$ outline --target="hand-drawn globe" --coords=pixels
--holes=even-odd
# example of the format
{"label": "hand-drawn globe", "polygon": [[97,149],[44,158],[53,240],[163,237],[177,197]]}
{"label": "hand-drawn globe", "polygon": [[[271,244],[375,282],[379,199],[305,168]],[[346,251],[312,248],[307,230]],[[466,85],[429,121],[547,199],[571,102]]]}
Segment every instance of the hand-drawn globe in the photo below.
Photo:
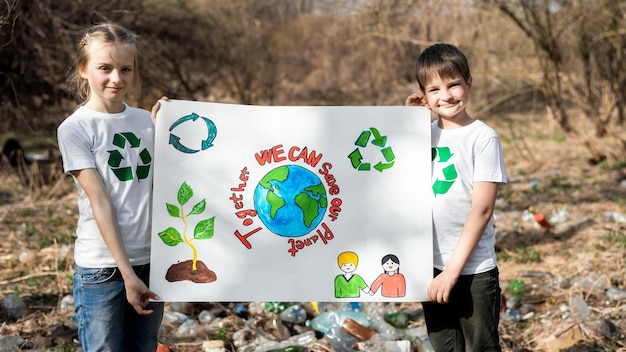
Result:
{"label": "hand-drawn globe", "polygon": [[279,236],[288,237],[299,237],[307,234],[316,228],[321,221],[327,208],[327,197],[325,188],[319,177],[309,170],[297,165],[284,165],[271,170],[261,179],[254,192],[254,203],[258,216],[268,229]]}

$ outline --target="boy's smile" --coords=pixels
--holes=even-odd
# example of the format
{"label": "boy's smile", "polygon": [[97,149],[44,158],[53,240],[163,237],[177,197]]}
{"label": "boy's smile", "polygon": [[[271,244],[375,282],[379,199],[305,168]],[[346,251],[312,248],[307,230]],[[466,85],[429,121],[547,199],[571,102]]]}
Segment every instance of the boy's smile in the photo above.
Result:
{"label": "boy's smile", "polygon": [[467,83],[462,77],[446,78],[442,78],[438,75],[433,75],[429,81],[425,88],[425,96],[428,103],[428,108],[434,112],[441,118],[440,122],[448,128],[460,127],[472,122],[471,118],[467,115],[466,110],[469,100],[469,89],[471,86],[471,78]]}

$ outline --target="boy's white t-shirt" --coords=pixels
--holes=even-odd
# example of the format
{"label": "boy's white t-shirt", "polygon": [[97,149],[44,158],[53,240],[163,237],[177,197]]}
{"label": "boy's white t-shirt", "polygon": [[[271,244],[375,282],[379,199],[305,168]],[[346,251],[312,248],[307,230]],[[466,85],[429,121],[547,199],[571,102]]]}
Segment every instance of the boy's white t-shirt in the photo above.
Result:
{"label": "boy's white t-shirt", "polygon": [[[95,168],[101,176],[115,209],[123,242],[132,265],[142,265],[150,262],[151,207],[153,179],[154,127],[149,111],[125,105],[124,111],[116,114],[101,113],[82,106],[60,124],[58,128],[58,143],[62,155],[64,170],[67,174],[75,170]],[[104,241],[94,217],[88,197],[74,177],[78,192],[79,219],[76,232],[77,236],[74,252],[76,265],[93,268],[117,266],[115,261]]]}
{"label": "boy's white t-shirt", "polygon": [[[438,127],[438,119],[431,123],[432,173],[433,206],[432,210],[433,222],[433,232],[434,266],[441,270],[445,268],[456,246],[466,219],[471,209],[473,182],[480,181],[502,183],[507,182],[502,149],[497,132],[478,119],[466,126],[453,129],[442,129]],[[488,271],[496,267],[495,240],[495,230],[492,216],[479,242],[462,270],[461,275],[477,274]]]}

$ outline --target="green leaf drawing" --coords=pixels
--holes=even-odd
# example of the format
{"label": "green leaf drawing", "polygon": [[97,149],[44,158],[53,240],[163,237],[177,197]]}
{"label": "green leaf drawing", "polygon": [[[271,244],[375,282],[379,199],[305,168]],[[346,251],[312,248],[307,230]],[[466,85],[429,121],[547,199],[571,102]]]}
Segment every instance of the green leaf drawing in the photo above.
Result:
{"label": "green leaf drawing", "polygon": [[166,245],[171,246],[175,246],[180,243],[184,242],[180,233],[175,228],[171,227],[170,227],[165,230],[157,234],[159,235],[159,236]]}
{"label": "green leaf drawing", "polygon": [[178,202],[181,206],[186,204],[193,195],[193,191],[189,185],[185,182],[184,182],[179,189],[178,194]]}
{"label": "green leaf drawing", "polygon": [[211,218],[200,221],[196,226],[194,230],[194,239],[202,240],[203,239],[209,239],[213,237],[214,233],[214,223],[215,217],[211,217]]}
{"label": "green leaf drawing", "polygon": [[180,209],[178,206],[168,203],[166,203],[167,210],[169,215],[173,217],[179,218],[181,217],[180,213]]}
{"label": "green leaf drawing", "polygon": [[182,222],[183,233],[181,234],[177,229],[170,227],[158,234],[164,243],[169,246],[175,246],[180,243],[184,243],[190,247],[192,251],[192,270],[197,270],[198,251],[192,242],[196,239],[200,240],[213,238],[214,232],[214,228],[215,216],[198,222],[195,227],[193,238],[188,237],[187,232],[189,224],[188,217],[192,215],[197,215],[203,213],[206,208],[206,199],[203,199],[194,205],[189,213],[186,214],[184,205],[193,197],[193,189],[184,181],[178,191],[177,198],[179,206],[172,204],[166,202],[166,207],[169,215],[173,217],[180,218]]}
{"label": "green leaf drawing", "polygon": [[204,199],[195,205],[194,206],[189,214],[189,215],[200,214],[203,212],[204,212],[206,205],[206,200]]}

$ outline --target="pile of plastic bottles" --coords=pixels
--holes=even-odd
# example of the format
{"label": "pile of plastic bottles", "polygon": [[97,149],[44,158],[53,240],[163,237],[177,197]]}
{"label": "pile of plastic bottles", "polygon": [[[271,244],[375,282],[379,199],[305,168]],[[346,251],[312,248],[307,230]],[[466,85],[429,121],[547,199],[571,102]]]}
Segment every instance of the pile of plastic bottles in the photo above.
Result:
{"label": "pile of plastic bottles", "polygon": [[[398,310],[396,304],[375,302],[359,303],[322,303],[316,302],[298,303],[276,302],[251,302],[237,305],[234,309],[236,314],[241,317],[246,317],[244,325],[232,334],[232,343],[238,352],[300,352],[313,351],[316,344],[330,345],[333,351],[342,352],[364,351],[373,352],[422,352],[433,351],[428,338],[425,325],[416,323],[422,316],[421,308],[413,310]],[[208,310],[202,310],[195,319],[180,312],[166,310],[164,317],[164,324],[176,327],[168,333],[179,339],[191,340],[201,335],[203,330],[217,330],[221,320]]]}

